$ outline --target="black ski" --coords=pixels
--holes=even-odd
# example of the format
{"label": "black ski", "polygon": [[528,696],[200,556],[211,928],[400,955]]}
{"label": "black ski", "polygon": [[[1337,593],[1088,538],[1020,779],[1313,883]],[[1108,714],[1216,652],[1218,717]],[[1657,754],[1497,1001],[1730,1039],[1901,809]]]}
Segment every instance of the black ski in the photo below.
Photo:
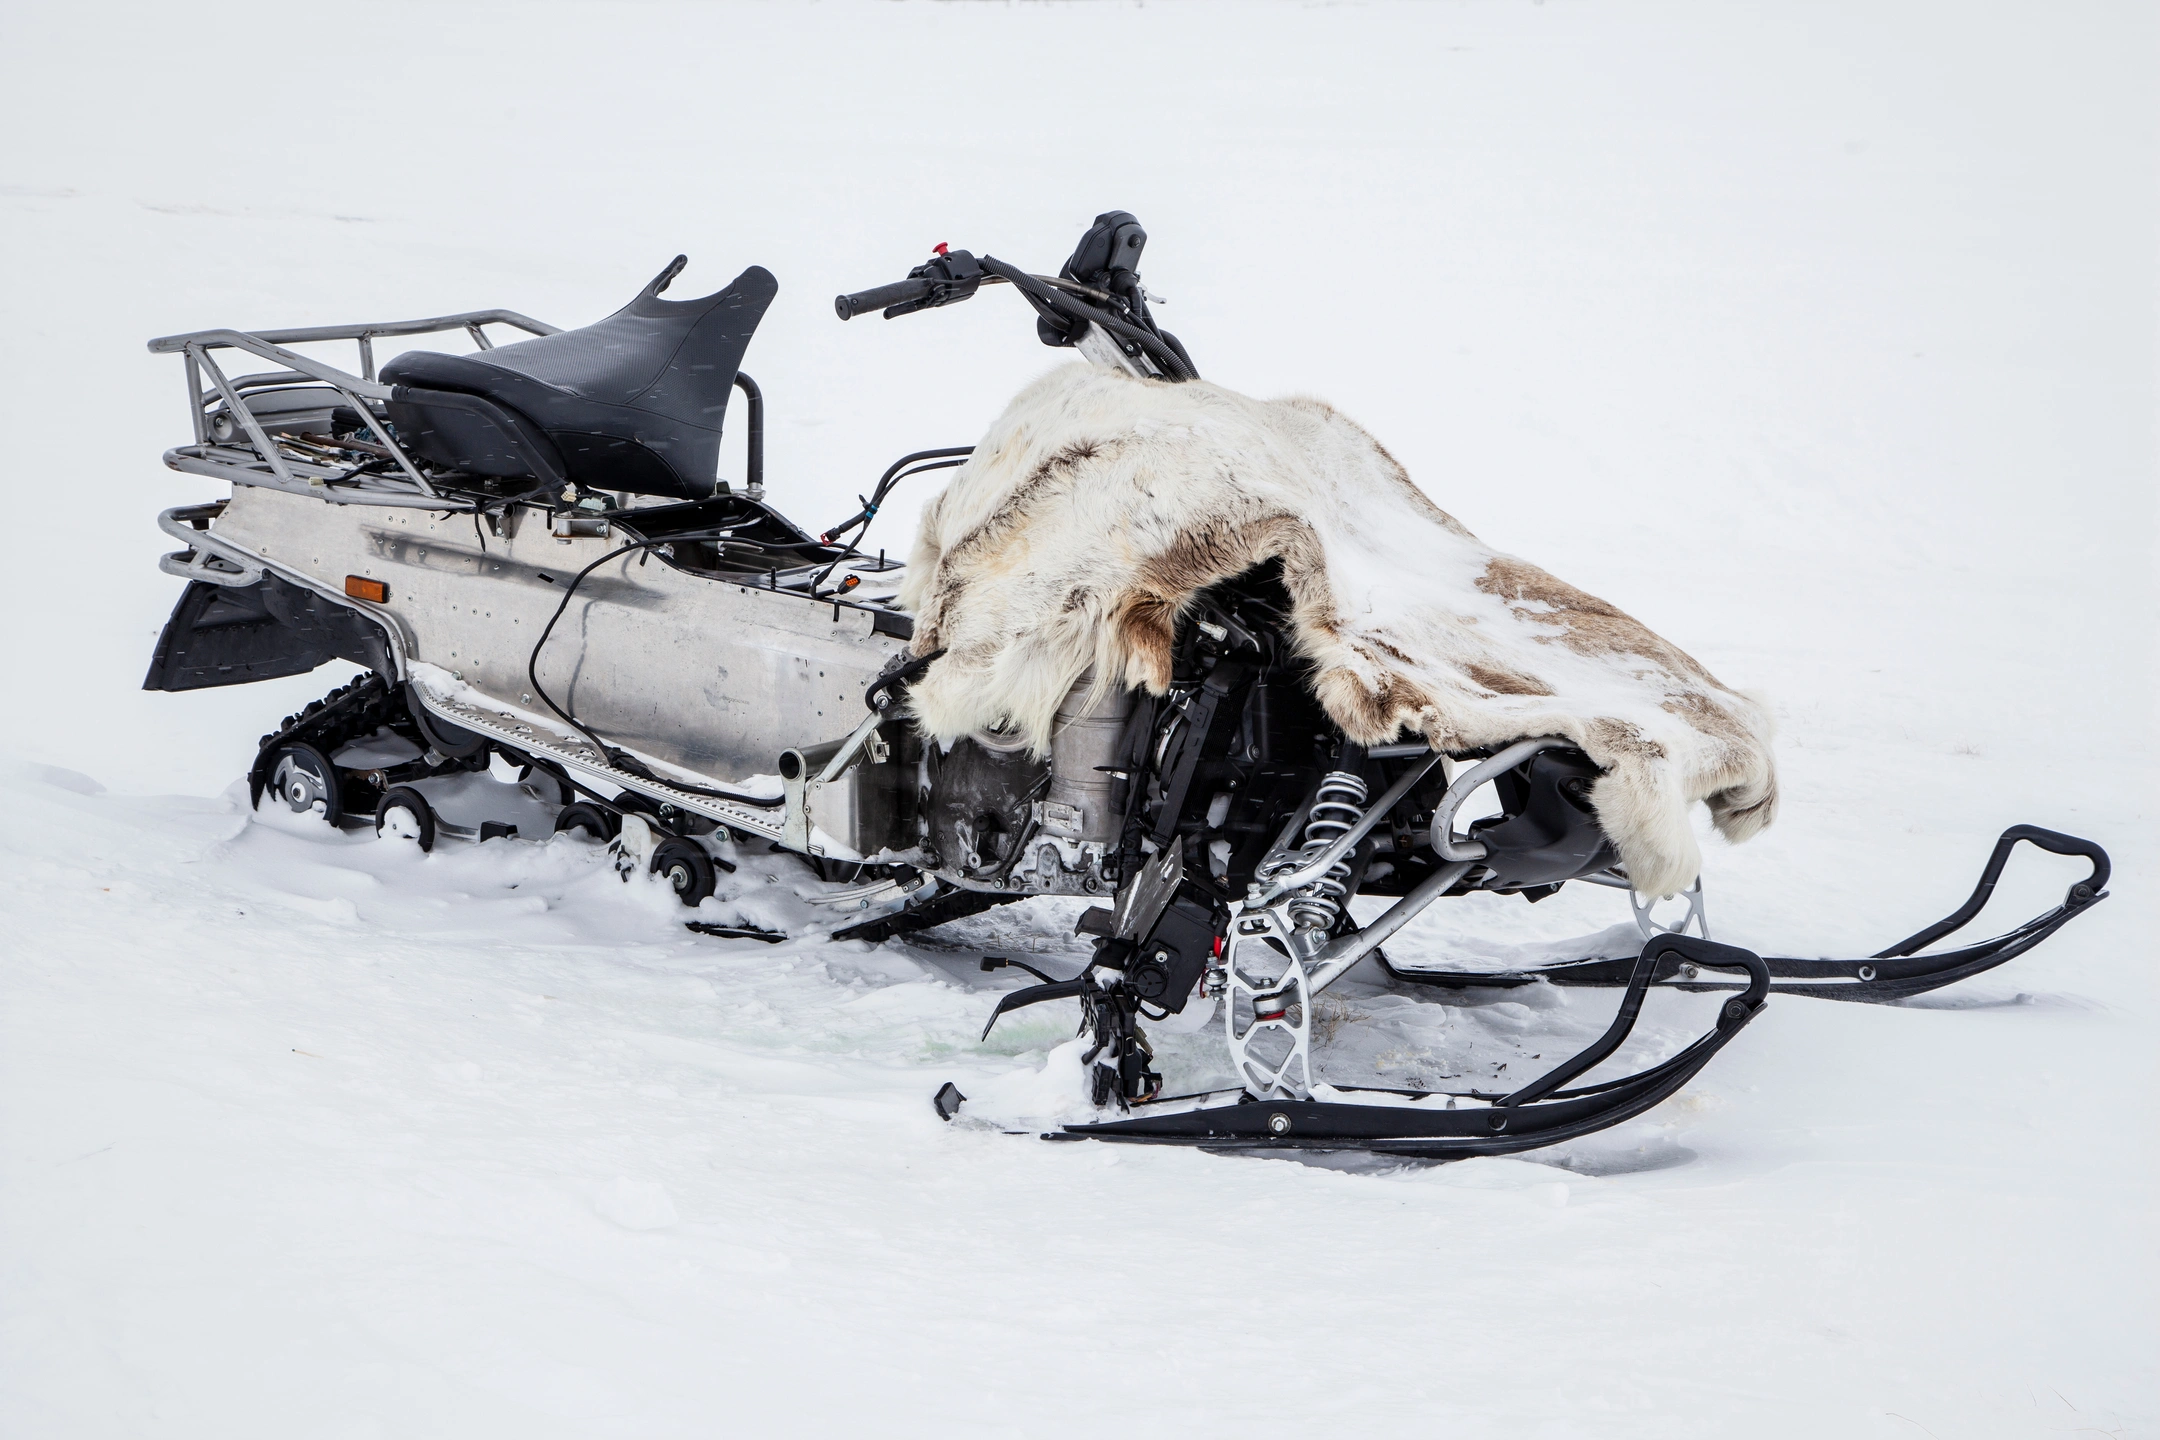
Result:
{"label": "black ski", "polygon": [[[1772,981],[1764,960],[1747,951],[1691,937],[1662,936],[1632,962],[1625,994],[1612,1024],[1598,1040],[1538,1079],[1510,1093],[1404,1091],[1342,1087],[1349,1094],[1394,1096],[1396,1104],[1255,1098],[1241,1090],[1134,1103],[1128,1118],[1067,1126],[1045,1139],[1184,1145],[1223,1150],[1277,1149],[1350,1150],[1438,1159],[1512,1153],[1577,1138],[1638,1116],[1678,1091],[1763,1008]],[[1657,974],[1670,964],[1745,973],[1745,990],[1722,1004],[1712,1029],[1672,1058],[1630,1077],[1571,1090],[1560,1088],[1611,1056],[1630,1033]],[[1447,1107],[1418,1104],[1446,1098]]]}
{"label": "black ski", "polygon": [[[1863,959],[1763,957],[1772,993],[1866,1003],[1885,1003],[1922,994],[1991,969],[2026,952],[2107,896],[2110,862],[2103,848],[2090,841],[2027,824],[2008,828],[1999,839],[1972,894],[1958,910],[1896,944]],[[1914,953],[1960,929],[1980,912],[1993,892],[2013,850],[2022,841],[2059,855],[2084,857],[2091,863],[2091,874],[2071,886],[2060,905],[1993,939],[1932,955]],[[1452,989],[1515,987],[1542,981],[1558,985],[1611,987],[1630,984],[1637,959],[1592,957],[1548,966],[1494,972],[1418,970],[1381,960],[1388,974],[1400,981]],[[1735,983],[1698,975],[1698,968],[1679,955],[1662,958],[1652,983],[1694,992],[1736,988]]]}

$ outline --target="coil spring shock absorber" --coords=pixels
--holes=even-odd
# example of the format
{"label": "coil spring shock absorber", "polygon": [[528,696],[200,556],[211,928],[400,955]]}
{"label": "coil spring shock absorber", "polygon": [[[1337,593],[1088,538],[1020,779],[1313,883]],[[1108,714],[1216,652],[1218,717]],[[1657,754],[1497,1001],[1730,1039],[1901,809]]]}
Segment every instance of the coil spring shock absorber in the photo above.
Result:
{"label": "coil spring shock absorber", "polygon": [[[1335,770],[1324,775],[1308,815],[1300,851],[1270,864],[1260,878],[1267,879],[1307,863],[1362,820],[1369,791],[1362,777]],[[1291,920],[1300,930],[1331,931],[1339,919],[1347,895],[1350,866],[1347,855],[1330,866],[1320,877],[1287,896]]]}

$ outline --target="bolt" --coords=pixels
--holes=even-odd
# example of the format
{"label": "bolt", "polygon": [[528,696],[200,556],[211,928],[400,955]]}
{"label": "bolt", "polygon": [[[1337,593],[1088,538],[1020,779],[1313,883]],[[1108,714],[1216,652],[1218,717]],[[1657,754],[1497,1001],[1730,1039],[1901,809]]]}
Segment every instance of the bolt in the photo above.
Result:
{"label": "bolt", "polygon": [[1289,1116],[1281,1112],[1274,1112],[1268,1117],[1267,1126],[1270,1134],[1278,1137],[1286,1134],[1292,1129],[1292,1122]]}
{"label": "bolt", "polygon": [[1863,982],[1873,982],[1877,977],[1878,971],[1874,965],[1864,964],[1858,967],[1857,974],[1858,979]]}

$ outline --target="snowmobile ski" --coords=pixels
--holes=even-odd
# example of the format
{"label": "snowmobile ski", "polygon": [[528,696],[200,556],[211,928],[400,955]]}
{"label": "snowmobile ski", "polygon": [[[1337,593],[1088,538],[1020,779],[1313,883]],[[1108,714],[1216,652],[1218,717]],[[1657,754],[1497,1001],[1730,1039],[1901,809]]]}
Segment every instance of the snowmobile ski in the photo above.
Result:
{"label": "snowmobile ski", "polygon": [[[2105,898],[2111,870],[2108,854],[2096,843],[2028,824],[2007,828],[1998,840],[1970,897],[1956,912],[1864,960],[1763,956],[1772,994],[1867,1003],[1886,1003],[1919,995],[1987,971],[2029,950]],[[2070,886],[2061,904],[1990,940],[1939,953],[1915,953],[1955,932],[1979,914],[1993,892],[2013,850],[2021,841],[2058,855],[2083,857],[2091,863],[2090,874]],[[1381,959],[1388,974],[1396,980],[1451,989],[1515,987],[1541,981],[1556,985],[1605,987],[1630,985],[1637,961],[1631,958],[1591,958],[1526,969],[1488,972],[1422,969]],[[1682,955],[1669,952],[1661,960],[1651,983],[1687,991],[1735,989],[1737,983],[1701,975],[1699,966]]]}
{"label": "snowmobile ski", "polygon": [[[1438,1159],[1512,1153],[1576,1138],[1636,1117],[1678,1091],[1761,1011],[1771,986],[1765,962],[1748,951],[1688,936],[1666,936],[1649,944],[1631,966],[1618,1013],[1600,1038],[1529,1084],[1506,1093],[1420,1091],[1314,1086],[1306,1097],[1259,1098],[1244,1089],[1136,1103],[1127,1118],[1067,1126],[1043,1138],[1189,1145],[1215,1149],[1357,1150]],[[1711,1030],[1667,1060],[1626,1078],[1574,1089],[1561,1088],[1611,1056],[1629,1036],[1660,970],[1682,966],[1739,972],[1744,989],[1721,1005]]]}

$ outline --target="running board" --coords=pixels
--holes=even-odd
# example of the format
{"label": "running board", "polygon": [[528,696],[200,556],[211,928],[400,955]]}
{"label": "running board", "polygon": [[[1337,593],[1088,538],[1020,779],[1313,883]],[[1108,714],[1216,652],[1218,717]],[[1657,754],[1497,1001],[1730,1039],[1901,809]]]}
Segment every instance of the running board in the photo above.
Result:
{"label": "running board", "polygon": [[785,827],[785,808],[760,809],[689,792],[650,777],[621,770],[596,753],[588,740],[563,734],[527,715],[440,697],[418,680],[411,680],[410,690],[431,715],[506,747],[558,765],[574,777],[647,796],[680,809],[771,840],[782,840]]}
{"label": "running board", "polygon": [[[1677,1092],[1760,1011],[1771,988],[1765,961],[1744,950],[1691,937],[1662,936],[1630,964],[1626,993],[1611,1026],[1597,1042],[1512,1094],[1420,1092],[1343,1087],[1332,1094],[1387,1096],[1379,1103],[1317,1099],[1255,1099],[1242,1089],[1137,1103],[1128,1118],[1067,1126],[1042,1138],[1184,1145],[1214,1150],[1347,1150],[1435,1160],[1514,1153],[1577,1138],[1638,1116]],[[1673,1057],[1649,1069],[1616,1081],[1570,1090],[1560,1088],[1611,1056],[1631,1031],[1656,974],[1669,964],[1746,972],[1745,990],[1720,1006],[1713,1028]]]}
{"label": "running board", "polygon": [[[1885,1003],[1922,994],[1993,968],[2030,950],[2106,896],[2111,867],[2106,851],[2093,842],[2026,824],[2008,828],[1999,839],[1970,898],[1956,912],[1866,959],[1763,958],[1773,993],[1866,1003]],[[2059,855],[2085,857],[2092,873],[2070,887],[2062,904],[1991,940],[1936,954],[1913,954],[1962,927],[1980,912],[1995,888],[2013,850],[2022,841]],[[1515,987],[1542,981],[1556,985],[1609,987],[1629,984],[1637,959],[1593,957],[1549,966],[1494,972],[1420,970],[1396,965],[1382,956],[1381,963],[1395,980],[1452,989]],[[1734,983],[1700,976],[1698,966],[1668,954],[1658,964],[1652,983],[1690,992],[1735,989]]]}

